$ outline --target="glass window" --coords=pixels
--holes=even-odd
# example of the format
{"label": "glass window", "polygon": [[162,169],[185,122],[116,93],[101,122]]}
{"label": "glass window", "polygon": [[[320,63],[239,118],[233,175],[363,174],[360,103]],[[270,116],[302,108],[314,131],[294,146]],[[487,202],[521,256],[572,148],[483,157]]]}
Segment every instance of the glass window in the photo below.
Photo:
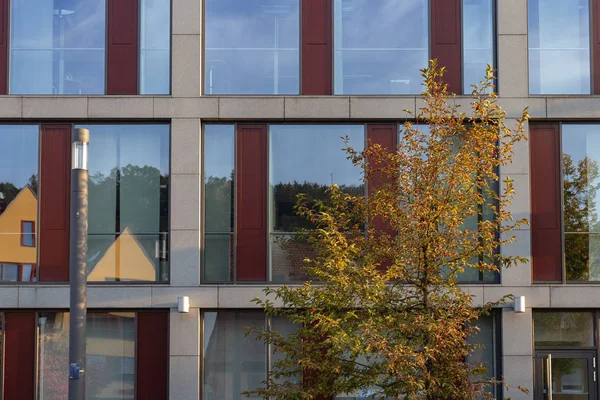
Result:
{"label": "glass window", "polygon": [[[475,345],[481,346],[473,351],[467,358],[467,362],[474,365],[479,364],[485,364],[486,370],[485,379],[501,379],[501,373],[497,369],[499,353],[498,355],[497,340],[499,339],[496,334],[498,332],[497,321],[498,319],[496,313],[488,316],[482,316],[473,324],[479,328],[479,331],[467,338],[468,343]],[[493,398],[497,398],[499,386],[494,385],[487,388],[487,391],[491,394]]]}
{"label": "glass window", "polygon": [[[37,259],[34,236],[38,210],[38,153],[39,127],[35,125],[1,125],[0,130],[0,149],[4,149],[0,162],[0,237],[0,263],[4,264],[1,280],[17,281],[18,273],[18,265],[23,264],[35,264]],[[22,221],[30,222],[26,232],[23,231]]]}
{"label": "glass window", "polygon": [[[86,367],[86,399],[111,399],[126,400],[135,398],[135,349],[136,345],[135,312],[116,312],[102,313],[94,312],[87,314]],[[69,345],[69,313],[61,312],[40,312],[38,316],[38,399],[43,400],[67,400],[68,388],[68,374],[64,373],[65,367],[68,363]]]}
{"label": "glass window", "polygon": [[534,341],[536,347],[594,347],[594,341],[593,312],[533,312],[534,330]]}
{"label": "glass window", "polygon": [[54,0],[12,0],[11,5],[11,39],[10,94],[103,94],[105,90],[105,14],[105,0],[84,0],[76,1]]}
{"label": "glass window", "polygon": [[168,248],[169,144],[169,125],[82,125],[76,126],[90,130],[89,162],[89,217],[88,240],[88,281],[167,281],[169,277]]}
{"label": "glass window", "polygon": [[472,92],[472,85],[478,84],[484,79],[487,65],[494,67],[494,11],[493,0],[463,0],[462,4],[463,58],[463,93],[468,94]]}
{"label": "glass window", "polygon": [[600,203],[600,170],[599,166],[600,158],[600,125],[586,124],[577,125],[573,124],[564,124],[562,131],[563,204],[565,260],[566,276],[567,281],[600,281],[600,220],[598,215],[597,208]]}
{"label": "glass window", "polygon": [[418,94],[422,92],[420,69],[427,67],[429,55],[429,17],[427,0],[412,0],[399,2],[395,0],[334,0],[334,94]]}
{"label": "glass window", "polygon": [[255,335],[246,335],[247,327],[254,328],[261,331],[265,328],[265,315],[261,312],[249,312],[221,311],[217,312],[205,312],[203,321],[204,337],[204,399],[242,399],[241,391],[252,390],[262,386],[267,376],[267,348],[263,342],[255,340]]}
{"label": "glass window", "polygon": [[301,217],[297,216],[294,207],[299,193],[307,194],[309,201],[326,199],[326,191],[331,184],[338,184],[343,190],[355,195],[364,195],[364,187],[361,176],[361,170],[353,166],[344,150],[346,146],[342,138],[347,136],[349,140],[348,145],[361,152],[364,147],[364,125],[270,125],[270,196],[271,218],[270,230],[271,270],[271,281],[294,281],[303,280],[306,276],[303,271],[304,259],[311,256],[311,248],[305,240],[299,238],[296,232],[300,228],[310,228],[309,223]]}
{"label": "glass window", "polygon": [[171,15],[171,2],[168,0],[141,0],[140,7],[140,94],[170,94],[170,43],[171,31],[170,27]]}
{"label": "glass window", "polygon": [[22,246],[31,247],[35,247],[34,231],[35,231],[34,225],[34,221],[22,221],[22,229],[21,234]]}
{"label": "glass window", "polygon": [[590,19],[589,0],[529,0],[528,18],[529,62],[529,88],[530,94],[591,94],[590,66]]}
{"label": "glass window", "polygon": [[206,0],[205,5],[205,90],[207,94],[299,94],[299,0],[261,0],[257,1],[237,0]]}
{"label": "glass window", "polygon": [[235,125],[204,125],[204,181],[205,211],[205,244],[203,282],[228,281],[233,280],[234,189],[234,181]]}

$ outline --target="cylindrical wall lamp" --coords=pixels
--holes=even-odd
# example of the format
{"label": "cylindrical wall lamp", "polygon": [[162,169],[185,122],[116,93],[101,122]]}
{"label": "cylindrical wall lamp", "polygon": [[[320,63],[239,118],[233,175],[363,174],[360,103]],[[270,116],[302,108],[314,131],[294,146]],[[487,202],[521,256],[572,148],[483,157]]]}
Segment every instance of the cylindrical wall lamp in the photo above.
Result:
{"label": "cylindrical wall lamp", "polygon": [[526,303],[525,296],[515,296],[514,299],[514,303],[513,308],[515,313],[525,313]]}
{"label": "cylindrical wall lamp", "polygon": [[187,296],[181,296],[183,297],[178,297],[178,312],[181,313],[188,313],[189,311],[189,297]]}

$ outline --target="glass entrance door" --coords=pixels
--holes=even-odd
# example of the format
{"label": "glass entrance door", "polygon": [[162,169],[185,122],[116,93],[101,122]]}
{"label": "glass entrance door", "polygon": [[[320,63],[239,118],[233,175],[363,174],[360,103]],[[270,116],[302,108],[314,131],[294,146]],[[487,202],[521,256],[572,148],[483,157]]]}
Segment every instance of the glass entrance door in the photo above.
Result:
{"label": "glass entrance door", "polygon": [[537,351],[535,358],[535,400],[597,400],[596,393],[596,366],[595,351],[568,351]]}

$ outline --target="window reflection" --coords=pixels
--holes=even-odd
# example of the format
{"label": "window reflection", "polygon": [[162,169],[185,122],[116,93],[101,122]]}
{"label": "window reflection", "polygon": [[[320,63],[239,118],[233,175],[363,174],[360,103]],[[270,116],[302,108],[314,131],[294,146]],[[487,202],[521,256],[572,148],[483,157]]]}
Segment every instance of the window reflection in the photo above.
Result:
{"label": "window reflection", "polygon": [[562,156],[563,180],[564,238],[565,253],[566,275],[568,281],[600,281],[600,220],[598,214],[598,204],[600,204],[600,173],[599,169],[600,155],[600,126],[591,124],[583,125],[576,125],[566,124],[562,126],[563,152]]}
{"label": "window reflection", "polygon": [[484,79],[487,65],[494,67],[494,23],[493,0],[463,0],[462,5],[463,53],[463,93],[468,94],[472,92],[472,85],[478,84]]}
{"label": "window reflection", "polygon": [[140,9],[140,94],[170,94],[170,41],[171,31],[170,27],[171,15],[171,2],[168,0],[141,0]]}
{"label": "window reflection", "polygon": [[15,94],[104,94],[105,70],[105,0],[56,0],[52,1],[40,0],[12,0],[11,5],[11,44],[10,93]]}
{"label": "window reflection", "polygon": [[335,94],[417,94],[422,91],[420,69],[427,67],[429,52],[429,21],[427,0],[412,0],[399,2],[395,0],[334,0],[334,41],[335,45],[334,60]]}
{"label": "window reflection", "polygon": [[589,94],[591,90],[590,69],[590,51],[589,0],[529,0],[528,22],[529,30],[529,89],[531,94]]}
{"label": "window reflection", "polygon": [[76,127],[90,129],[89,164],[89,217],[88,240],[88,281],[167,281],[169,276],[168,263],[169,125],[84,125]]}
{"label": "window reflection", "polygon": [[533,312],[534,328],[534,342],[536,347],[594,347],[593,313],[589,312]]}
{"label": "window reflection", "polygon": [[307,201],[326,200],[326,191],[332,183],[338,184],[342,190],[354,195],[364,195],[364,188],[359,169],[352,165],[343,149],[346,145],[341,138],[348,136],[348,145],[360,152],[364,147],[364,125],[270,125],[270,199],[272,224],[270,228],[271,276],[272,281],[286,281],[303,280],[305,276],[303,259],[313,256],[311,246],[296,234],[299,228],[312,228],[308,221],[297,215],[294,208],[299,193],[307,194]]}
{"label": "window reflection", "polygon": [[235,151],[234,138],[235,125],[204,125],[204,184],[205,206],[205,244],[203,282],[233,281],[233,268],[234,196],[234,155]]}
{"label": "window reflection", "polygon": [[[87,316],[86,357],[86,399],[111,399],[126,400],[135,398],[135,348],[136,344],[135,321],[135,312],[114,312],[106,313],[90,312]],[[65,367],[68,363],[69,331],[69,312],[41,312],[38,318],[38,392],[39,400],[68,400],[68,374],[64,373]]]}
{"label": "window reflection", "polygon": [[35,274],[26,272],[30,271],[36,263],[35,229],[37,225],[38,201],[38,141],[39,129],[37,125],[2,125],[0,129],[0,149],[5,150],[0,158],[0,280],[7,281],[33,281]]}
{"label": "window reflection", "polygon": [[206,15],[205,24],[205,88],[207,94],[299,94],[299,0],[262,0],[258,1],[236,0],[207,0],[205,4]]}

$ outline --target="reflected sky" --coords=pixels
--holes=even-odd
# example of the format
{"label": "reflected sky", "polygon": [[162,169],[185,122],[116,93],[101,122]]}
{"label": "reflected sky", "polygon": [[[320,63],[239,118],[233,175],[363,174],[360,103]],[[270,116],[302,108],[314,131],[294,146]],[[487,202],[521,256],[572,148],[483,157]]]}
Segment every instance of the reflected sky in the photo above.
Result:
{"label": "reflected sky", "polygon": [[38,174],[38,145],[39,127],[36,125],[2,125],[0,128],[0,149],[4,149],[0,158],[0,182],[9,182],[20,188],[27,184],[31,176]]}
{"label": "reflected sky", "polygon": [[346,146],[341,138],[349,135],[349,146],[360,152],[364,147],[364,125],[270,125],[270,154],[271,184],[283,183],[296,181],[300,183],[307,181],[325,185],[335,183],[339,185],[356,185],[361,184],[360,169],[353,167],[351,161],[347,160],[347,153],[342,149]]}
{"label": "reflected sky", "polygon": [[105,67],[105,0],[60,1],[62,0],[11,0],[11,45],[10,92],[15,94],[104,94]]}
{"label": "reflected sky", "polygon": [[484,79],[487,63],[494,67],[494,25],[493,0],[470,0],[463,2],[462,12],[463,46],[463,93],[472,93],[472,84],[478,84]]}
{"label": "reflected sky", "polygon": [[141,0],[140,35],[140,94],[168,94],[170,91],[170,76],[171,6],[170,0]]}
{"label": "reflected sky", "polygon": [[236,0],[207,0],[205,4],[206,13],[205,24],[205,85],[207,94],[299,94],[299,0],[262,0],[258,1]]}
{"label": "reflected sky", "polygon": [[429,55],[429,21],[427,0],[407,0],[400,2],[396,0],[334,0],[334,46],[335,50],[334,73],[336,94],[405,94],[420,93],[422,89],[419,69],[426,67]]}
{"label": "reflected sky", "polygon": [[587,94],[591,93],[590,70],[590,53],[589,0],[530,0],[528,16],[529,39],[529,89],[531,94]]}

